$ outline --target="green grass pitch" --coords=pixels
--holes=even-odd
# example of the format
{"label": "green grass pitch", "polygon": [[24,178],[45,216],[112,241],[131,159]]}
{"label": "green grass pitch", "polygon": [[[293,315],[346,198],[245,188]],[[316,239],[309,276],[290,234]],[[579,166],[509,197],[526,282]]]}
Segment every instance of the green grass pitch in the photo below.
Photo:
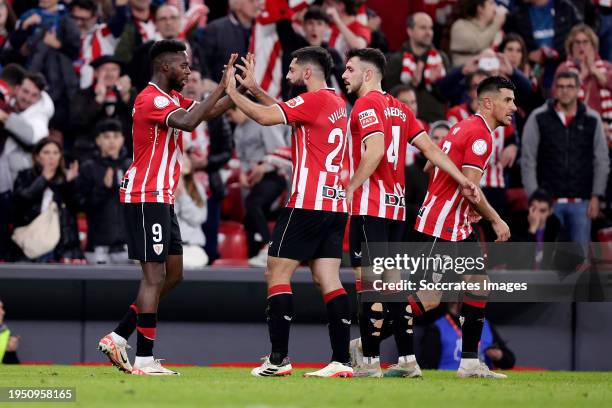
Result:
{"label": "green grass pitch", "polygon": [[294,370],[293,376],[282,378],[252,378],[248,369],[191,367],[180,368],[181,377],[141,377],[122,374],[112,367],[42,366],[0,366],[0,387],[76,387],[76,402],[43,404],[37,403],[12,403],[0,402],[0,408],[7,406],[16,407],[42,406],[83,407],[238,407],[258,408],[273,407],[362,407],[375,408],[398,407],[443,407],[447,408],[502,407],[612,407],[612,372],[510,372],[508,380],[457,379],[454,372],[425,371],[423,379],[384,378],[380,379],[313,379],[300,376],[307,370]]}

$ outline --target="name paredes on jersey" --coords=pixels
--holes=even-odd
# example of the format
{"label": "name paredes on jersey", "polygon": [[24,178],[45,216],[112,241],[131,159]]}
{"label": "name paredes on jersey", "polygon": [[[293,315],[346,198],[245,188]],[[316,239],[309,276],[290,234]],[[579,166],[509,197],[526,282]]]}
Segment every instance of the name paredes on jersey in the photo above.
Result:
{"label": "name paredes on jersey", "polygon": [[404,123],[406,120],[406,114],[400,109],[396,107],[387,107],[384,111],[385,116],[386,118],[393,117],[397,117],[401,119]]}
{"label": "name paredes on jersey", "polygon": [[337,121],[342,118],[347,118],[347,112],[345,107],[339,109],[332,114],[328,116],[329,121],[333,124]]}

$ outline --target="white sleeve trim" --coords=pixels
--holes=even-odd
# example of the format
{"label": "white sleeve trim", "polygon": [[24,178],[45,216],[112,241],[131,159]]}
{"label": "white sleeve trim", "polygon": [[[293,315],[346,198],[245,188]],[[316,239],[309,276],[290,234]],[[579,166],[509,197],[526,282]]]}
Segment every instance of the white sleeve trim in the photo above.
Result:
{"label": "white sleeve trim", "polygon": [[371,137],[375,135],[380,134],[384,137],[384,133],[381,131],[376,131],[369,134],[364,138],[362,139],[361,143],[365,143],[366,139],[367,140]]}
{"label": "white sleeve trim", "polygon": [[280,110],[282,115],[283,119],[285,125],[288,125],[288,119],[284,111],[278,103],[273,106],[275,106]]}
{"label": "white sleeve trim", "polygon": [[409,144],[412,145],[414,144],[414,141],[422,136],[427,134],[428,133],[424,130],[422,131],[414,137],[412,139]]}
{"label": "white sleeve trim", "polygon": [[478,170],[479,171],[482,173],[484,172],[483,169],[480,168],[476,166],[465,164],[461,166],[463,167],[461,168],[466,167]]}
{"label": "white sleeve trim", "polygon": [[165,124],[167,127],[171,127],[168,125],[168,121],[171,115],[180,110],[185,110],[181,107],[178,107],[172,111],[166,115]]}

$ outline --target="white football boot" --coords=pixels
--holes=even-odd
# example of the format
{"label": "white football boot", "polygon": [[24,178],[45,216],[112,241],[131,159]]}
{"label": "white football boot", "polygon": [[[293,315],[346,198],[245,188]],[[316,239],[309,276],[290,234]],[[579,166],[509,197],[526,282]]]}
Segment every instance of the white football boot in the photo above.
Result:
{"label": "white football boot", "polygon": [[483,362],[477,359],[470,359],[468,360],[462,360],[459,368],[457,372],[458,377],[465,378],[485,378],[504,379],[508,377],[504,374],[498,373],[491,371],[487,365]]}
{"label": "white football boot", "polygon": [[303,377],[311,377],[334,378],[348,378],[353,377],[353,368],[349,366],[335,361],[333,361],[321,369],[313,372],[305,373]]}
{"label": "white football boot", "polygon": [[363,357],[363,361],[361,365],[354,367],[353,377],[364,377],[379,378],[383,377],[383,373],[380,364],[379,358]]}
{"label": "white football boot", "polygon": [[121,342],[115,341],[111,333],[110,333],[99,340],[98,349],[108,357],[112,364],[125,373],[131,373],[132,367],[129,361],[127,350],[130,346],[125,342],[123,345]]}
{"label": "white football boot", "polygon": [[154,359],[153,361],[147,364],[137,367],[132,368],[131,374],[136,375],[152,375],[156,376],[173,375],[180,375],[180,373],[171,370],[166,368],[161,365],[161,359]]}
{"label": "white football boot", "polygon": [[269,356],[265,356],[267,357],[262,358],[263,362],[260,366],[255,368],[251,371],[251,375],[258,377],[286,376],[292,374],[292,368],[289,357],[285,357],[280,365],[275,365],[270,362]]}
{"label": "white football boot", "polygon": [[410,359],[403,357],[399,357],[398,363],[391,366],[388,369],[384,374],[385,377],[399,377],[414,378],[418,378],[422,377],[422,372],[414,356]]}

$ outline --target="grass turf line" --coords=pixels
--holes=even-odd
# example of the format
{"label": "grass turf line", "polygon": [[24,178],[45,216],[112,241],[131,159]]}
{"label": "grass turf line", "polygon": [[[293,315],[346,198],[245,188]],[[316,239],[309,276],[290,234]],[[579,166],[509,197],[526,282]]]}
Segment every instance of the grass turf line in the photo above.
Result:
{"label": "grass turf line", "polygon": [[[77,402],[48,404],[54,407],[159,407],[163,406],[184,407],[246,407],[253,408],[276,407],[352,407],[359,406],[376,408],[417,406],[454,408],[467,407],[540,407],[544,406],[567,407],[609,407],[612,400],[612,372],[509,372],[508,380],[458,379],[454,372],[425,371],[423,380],[394,378],[370,379],[365,378],[343,379],[321,379],[300,377],[306,370],[294,370],[293,375],[285,378],[255,378],[250,376],[249,369],[226,368],[186,367],[178,369],[183,375],[179,377],[144,377],[122,374],[112,367],[42,366],[0,366],[0,387],[76,387]],[[9,404],[0,402],[0,408],[7,406],[25,407],[42,405],[38,403]]]}

